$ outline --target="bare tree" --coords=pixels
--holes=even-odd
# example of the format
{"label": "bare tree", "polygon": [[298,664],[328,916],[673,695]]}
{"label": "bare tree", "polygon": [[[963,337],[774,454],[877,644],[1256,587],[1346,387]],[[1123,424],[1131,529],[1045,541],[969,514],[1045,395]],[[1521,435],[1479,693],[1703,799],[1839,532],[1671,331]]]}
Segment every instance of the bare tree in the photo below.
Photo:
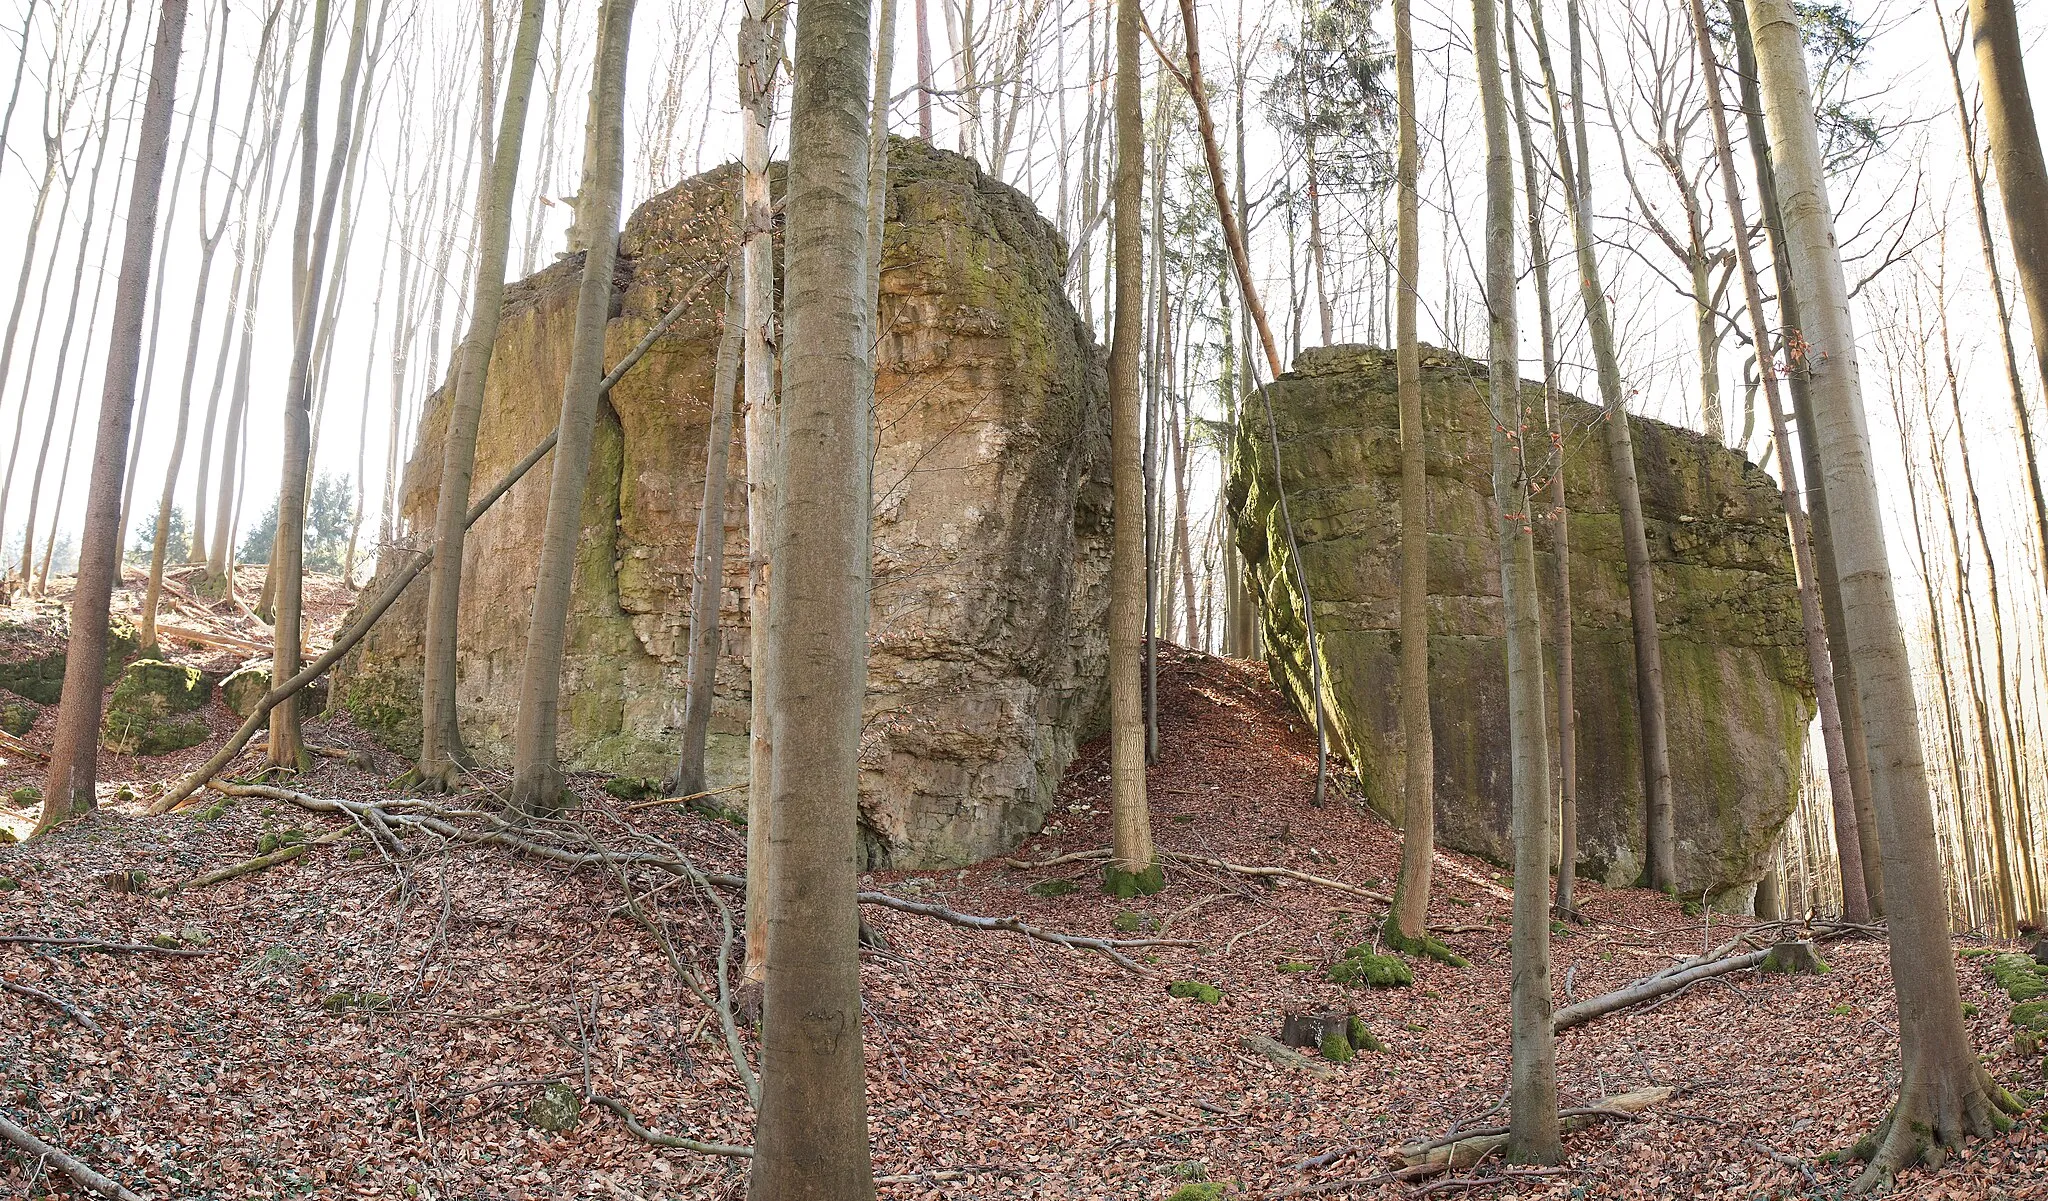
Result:
{"label": "bare tree", "polygon": [[162,0],[144,107],[108,351],[79,575],[72,599],[69,646],[58,721],[44,785],[45,803],[34,832],[38,834],[73,816],[96,808],[96,772],[112,593],[119,567],[122,537],[119,521],[122,485],[147,304],[152,249],[156,233],[157,199],[164,172],[186,16],[186,0]]}
{"label": "bare tree", "polygon": [[577,234],[586,247],[545,521],[516,720],[514,774],[509,801],[516,812],[546,813],[561,806],[563,780],[556,754],[561,670],[577,544],[581,536],[583,499],[604,372],[604,342],[618,242],[623,174],[624,92],[634,0],[604,0],[586,137],[584,178],[577,197]]}
{"label": "bare tree", "polygon": [[786,245],[789,296],[780,459],[785,486],[772,556],[777,575],[770,644],[778,731],[803,731],[803,737],[779,737],[774,746],[769,950],[762,1027],[762,1093],[748,1194],[752,1201],[860,1201],[875,1196],[865,1099],[857,903],[859,744],[865,694],[870,575],[872,359],[864,337],[873,319],[866,313],[870,16],[867,0],[805,0],[796,22]]}

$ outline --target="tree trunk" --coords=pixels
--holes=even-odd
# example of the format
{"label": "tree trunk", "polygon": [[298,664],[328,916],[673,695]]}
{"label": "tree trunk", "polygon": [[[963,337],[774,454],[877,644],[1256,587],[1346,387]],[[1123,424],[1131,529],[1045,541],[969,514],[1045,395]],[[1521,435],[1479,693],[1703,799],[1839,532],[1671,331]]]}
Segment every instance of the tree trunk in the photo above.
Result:
{"label": "tree trunk", "polygon": [[1548,511],[1553,543],[1552,605],[1560,792],[1556,805],[1558,836],[1555,858],[1557,875],[1552,905],[1559,916],[1570,918],[1576,913],[1574,889],[1577,851],[1575,670],[1574,666],[1568,516],[1566,501],[1556,338],[1550,286],[1550,245],[1543,229],[1540,166],[1524,97],[1526,89],[1518,48],[1518,37],[1511,22],[1505,35],[1512,107],[1523,165],[1524,194],[1528,205],[1527,231],[1537,303],[1544,386],[1542,462],[1548,473]]}
{"label": "tree trunk", "polygon": [[1518,371],[1512,151],[1498,54],[1499,13],[1494,0],[1473,0],[1474,54],[1482,102],[1486,149],[1486,296],[1489,319],[1489,401],[1493,411],[1493,484],[1507,662],[1515,859],[1512,947],[1510,1121],[1509,1160],[1550,1165],[1561,1160],[1549,944],[1550,778],[1541,637],[1526,438],[1532,427]]}
{"label": "tree trunk", "polygon": [[1143,331],[1143,258],[1140,208],[1143,200],[1144,154],[1138,46],[1140,15],[1136,0],[1116,0],[1115,151],[1112,234],[1115,286],[1108,371],[1111,417],[1111,472],[1115,504],[1110,578],[1109,649],[1113,856],[1105,879],[1114,887],[1136,886],[1141,891],[1156,891],[1159,883],[1146,794],[1146,742],[1141,677],[1141,635],[1146,606],[1145,498],[1141,444],[1142,406],[1140,360]]}
{"label": "tree trunk", "polygon": [[105,682],[111,596],[119,569],[122,535],[119,525],[121,494],[148,293],[159,193],[164,172],[187,9],[186,0],[162,0],[143,114],[109,341],[89,499],[70,617],[70,641],[58,721],[44,785],[45,804],[34,831],[39,835],[69,817],[95,809],[102,694]]}
{"label": "tree trunk", "polygon": [[719,655],[719,619],[725,547],[725,499],[728,488],[733,415],[733,394],[738,377],[742,323],[737,308],[740,288],[739,271],[728,268],[721,335],[716,353],[707,442],[704,492],[697,523],[690,607],[690,627],[681,755],[667,790],[673,796],[694,796],[708,789],[704,763]]}
{"label": "tree trunk", "polygon": [[583,501],[604,372],[605,335],[613,290],[623,178],[624,92],[634,0],[604,0],[589,114],[584,176],[578,192],[576,221],[586,247],[539,560],[515,730],[515,760],[510,802],[514,811],[537,815],[561,808],[563,776],[557,762],[560,684],[577,544],[581,539]]}
{"label": "tree trunk", "polygon": [[[1870,907],[1860,874],[1861,854],[1834,680],[1805,520],[1791,468],[1791,448],[1775,368],[1768,362],[1761,362],[1760,376],[1780,469],[1781,493],[1792,543],[1805,643],[1816,684],[1843,887],[1843,918],[1862,924],[1870,920]],[[1715,55],[1703,0],[1689,0],[1695,42],[1701,59],[1709,114],[1731,228],[1740,232],[1750,228],[1741,198],[1721,91],[1719,66]],[[1754,345],[1762,349],[1772,345],[1760,285],[1748,237],[1738,235],[1733,241]]]}
{"label": "tree trunk", "polygon": [[1898,1005],[1902,1064],[1899,1094],[1891,1114],[1858,1148],[1870,1161],[1854,1186],[1859,1191],[1888,1184],[1896,1172],[1935,1148],[1961,1148],[1966,1139],[2010,1124],[1999,1110],[2016,1107],[1977,1059],[1963,1023],[1909,659],[1892,592],[1887,551],[1860,392],[1855,337],[1827,192],[1799,23],[1788,0],[1748,0],[1793,277],[1800,287],[1808,361],[1850,646],[1862,699],[1884,859],[1891,969]]}
{"label": "tree trunk", "polygon": [[931,96],[934,89],[933,68],[928,21],[927,0],[915,0],[916,44],[918,78],[919,82],[917,106],[920,138],[929,144],[933,142],[934,135]]}
{"label": "tree trunk", "polygon": [[781,478],[786,484],[772,557],[777,573],[771,646],[777,729],[804,733],[775,742],[771,820],[770,932],[762,1031],[762,1087],[749,1192],[750,1201],[861,1201],[875,1197],[865,1102],[857,902],[859,745],[865,695],[870,574],[872,361],[867,343],[867,218],[869,11],[867,0],[806,0],[797,14],[786,233],[788,292]]}
{"label": "tree trunk", "polygon": [[764,978],[770,936],[768,890],[773,867],[769,835],[775,712],[770,641],[773,589],[771,558],[778,511],[778,421],[773,236],[774,219],[769,184],[769,137],[776,110],[788,7],[768,0],[744,0],[737,51],[742,143],[742,256],[744,299],[743,363],[749,564],[748,597],[750,685],[749,764],[745,981],[759,984]]}
{"label": "tree trunk", "polygon": [[[1574,104],[1571,121],[1577,156],[1566,140],[1566,120],[1543,29],[1541,0],[1530,7],[1532,32],[1548,95],[1559,166],[1577,253],[1582,303],[1594,352],[1605,414],[1601,423],[1613,480],[1626,560],[1636,667],[1635,696],[1645,790],[1647,883],[1655,889],[1675,887],[1675,829],[1655,592],[1623,384],[1605,292],[1602,285],[1592,221],[1583,102]],[[1566,0],[1575,98],[1582,96],[1577,0]]]}
{"label": "tree trunk", "polygon": [[1418,145],[1411,0],[1395,0],[1393,8],[1398,121],[1397,184],[1396,378],[1400,428],[1400,714],[1405,751],[1401,867],[1390,918],[1395,933],[1412,944],[1427,937],[1427,915],[1433,863],[1434,787],[1433,729],[1430,714],[1426,441],[1420,379],[1420,351],[1416,326],[1419,247]]}
{"label": "tree trunk", "polygon": [[430,576],[424,635],[421,748],[416,770],[420,786],[434,792],[457,787],[461,770],[473,764],[462,745],[456,701],[457,661],[465,533],[463,518],[469,503],[484,396],[501,313],[515,192],[543,17],[544,0],[523,0],[501,120],[495,143],[488,138],[488,108],[484,109],[485,149],[491,172],[473,288],[470,329],[461,347],[444,443],[435,530],[436,557]]}
{"label": "tree trunk", "polygon": [[[1885,913],[1880,841],[1875,814],[1861,703],[1845,631],[1840,586],[1824,489],[1817,425],[1811,405],[1804,357],[1788,354],[1786,375],[1801,449],[1799,472],[1804,477],[1808,522],[1845,746],[1866,892],[1873,917]],[[1732,42],[1737,54],[1736,70],[1759,191],[1759,207],[1771,246],[1781,323],[1789,338],[1802,329],[1798,295],[1793,285],[1776,182],[1771,164],[1770,135],[1764,119],[1755,58],[1744,0],[1727,0]],[[1781,464],[1781,472],[1792,473],[1792,464]]]}

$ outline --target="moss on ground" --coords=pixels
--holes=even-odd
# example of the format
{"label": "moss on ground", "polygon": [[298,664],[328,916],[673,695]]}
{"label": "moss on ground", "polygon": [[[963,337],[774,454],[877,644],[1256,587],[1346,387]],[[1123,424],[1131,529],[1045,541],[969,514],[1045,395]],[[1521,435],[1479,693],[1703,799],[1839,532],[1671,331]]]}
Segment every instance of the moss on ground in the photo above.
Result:
{"label": "moss on ground", "polygon": [[1221,990],[1212,985],[1192,980],[1179,980],[1169,985],[1168,992],[1170,996],[1180,999],[1192,999],[1204,1004],[1218,1004],[1223,999]]}
{"label": "moss on ground", "polygon": [[2048,993],[2048,979],[2029,956],[2017,953],[2005,953],[1994,956],[1985,968],[1987,972],[2015,1003],[2031,1001]]}
{"label": "moss on ground", "polygon": [[1112,865],[1105,867],[1102,882],[1104,893],[1126,900],[1142,895],[1154,895],[1163,890],[1165,885],[1162,865],[1156,861],[1140,872],[1127,872]]}
{"label": "moss on ground", "polygon": [[192,746],[206,739],[210,732],[203,720],[191,714],[205,704],[211,690],[197,669],[145,658],[128,666],[115,684],[102,723],[103,744],[116,754],[160,755]]}
{"label": "moss on ground", "polygon": [[1470,967],[1469,962],[1454,952],[1439,940],[1426,934],[1411,939],[1401,932],[1394,916],[1391,912],[1382,927],[1382,938],[1386,946],[1399,953],[1430,958],[1454,967]]}
{"label": "moss on ground", "polygon": [[1368,987],[1383,988],[1412,986],[1414,979],[1412,970],[1397,956],[1373,953],[1364,943],[1347,950],[1341,960],[1326,969],[1326,977],[1333,982],[1346,987]]}
{"label": "moss on ground", "polygon": [[[1042,898],[1054,898],[1072,893],[1078,888],[1071,879],[1058,878],[1036,882],[1025,890],[1031,895]],[[1119,925],[1119,929],[1125,928]]]}

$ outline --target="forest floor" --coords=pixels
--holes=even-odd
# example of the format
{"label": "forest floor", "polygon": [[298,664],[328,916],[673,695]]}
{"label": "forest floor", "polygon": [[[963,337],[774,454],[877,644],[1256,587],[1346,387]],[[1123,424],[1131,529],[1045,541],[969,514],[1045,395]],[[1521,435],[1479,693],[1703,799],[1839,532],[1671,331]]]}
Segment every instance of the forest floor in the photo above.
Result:
{"label": "forest floor", "polygon": [[[140,811],[203,747],[165,760],[103,759],[102,781],[137,793],[35,844],[0,845],[0,935],[78,936],[177,949],[121,953],[0,942],[0,976],[72,1005],[93,1030],[45,999],[0,991],[0,1112],[152,1197],[742,1198],[744,1162],[648,1145],[608,1109],[585,1104],[563,1133],[544,1131],[549,1084],[615,1099],[655,1131],[725,1144],[750,1142],[749,1104],[712,1012],[684,985],[678,966],[706,979],[719,945],[717,913],[676,878],[577,872],[501,849],[412,837],[400,855],[385,855],[341,821],[274,800],[209,798],[167,818]],[[1321,974],[1350,945],[1374,942],[1384,906],[1294,879],[1272,885],[1178,864],[1161,895],[1122,902],[1099,892],[1094,861],[1021,871],[996,860],[959,871],[873,873],[864,886],[1071,933],[1123,938],[1119,925],[1197,944],[1137,949],[1151,977],[1090,954],[869,906],[864,913],[888,945],[863,955],[868,1100],[883,1198],[1165,1198],[1188,1181],[1217,1181],[1220,1197],[1836,1197],[1854,1169],[1815,1162],[1881,1119],[1897,1077],[1896,1016],[1882,944],[1829,943],[1826,976],[1730,976],[1564,1034],[1558,1082],[1566,1106],[1656,1084],[1679,1090],[1640,1116],[1568,1135],[1565,1167],[1540,1175],[1491,1163],[1413,1186],[1381,1179],[1393,1144],[1487,1121],[1505,1086],[1510,880],[1491,864],[1449,852],[1438,857],[1432,918],[1471,967],[1415,961],[1413,987],[1346,992]],[[1253,664],[1172,652],[1161,667],[1162,760],[1149,779],[1161,847],[1389,889],[1399,861],[1398,834],[1353,796],[1312,808],[1313,741]],[[1559,996],[1586,999],[1723,941],[1746,923],[1687,912],[1660,894],[1583,888],[1588,924],[1553,939]],[[552,833],[620,848],[657,839],[708,869],[739,869],[744,835],[728,820],[616,800],[589,777],[574,782],[585,803]],[[2014,1133],[1902,1180],[1900,1195],[1952,1199],[2048,1197],[2048,1107],[2033,1090]],[[1284,1012],[1338,1007],[1358,1010],[1388,1048],[1324,1073],[1277,1066],[1239,1041],[1278,1034]],[[1106,750],[1096,744],[1070,770],[1047,829],[1015,854],[1031,861],[1107,845]],[[341,722],[310,722],[315,742],[370,752],[352,763],[326,758],[291,786],[320,796],[397,801],[382,783],[405,765]],[[1970,958],[1959,967],[1974,1043],[2008,1089],[2039,1090],[2042,1064],[2015,1055],[2006,1000]],[[263,835],[342,836],[259,874],[161,897],[107,887],[109,875],[160,886],[250,858]],[[0,1196],[68,1195],[69,1183],[36,1161],[0,1149]],[[1215,985],[1220,1003],[1168,996],[1179,979]],[[477,808],[503,779],[480,772]],[[645,925],[624,917],[629,887]]]}

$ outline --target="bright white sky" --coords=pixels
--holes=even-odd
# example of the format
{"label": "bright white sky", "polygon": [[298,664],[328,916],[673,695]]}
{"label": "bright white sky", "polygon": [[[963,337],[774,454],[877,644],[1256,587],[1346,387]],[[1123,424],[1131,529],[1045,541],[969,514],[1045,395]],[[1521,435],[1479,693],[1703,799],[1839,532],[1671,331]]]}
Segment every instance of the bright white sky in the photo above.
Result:
{"label": "bright white sky", "polygon": [[[0,392],[0,432],[25,419],[3,538],[17,544],[36,451],[57,400],[51,459],[37,523],[47,530],[75,395],[84,396],[59,524],[75,529],[87,473],[111,284],[98,323],[89,321],[112,211],[127,204],[122,141],[110,149],[89,229],[77,331],[57,373],[93,148],[90,141],[111,86],[116,139],[132,138],[151,2],[143,0],[111,76],[104,61],[130,0],[0,0],[0,97],[14,88],[22,27],[30,26],[27,72],[0,162],[0,209],[10,236],[0,246],[0,304],[11,300],[41,170],[52,47],[74,68],[89,31],[100,29],[61,142],[80,189],[57,236],[61,184],[42,227],[11,370]],[[403,190],[431,183],[474,146],[477,4],[463,0],[388,0],[390,27],[380,63],[319,440],[319,471],[369,477],[366,540],[372,537],[389,441],[392,330],[401,267],[443,279],[449,301],[431,362],[423,326],[404,387],[400,461],[412,451],[411,419],[454,345],[475,181],[416,210],[458,214],[448,267],[405,244]],[[1946,72],[1931,10],[1918,4],[1851,4],[1877,38],[1847,97],[1891,128],[1889,148],[1837,194],[1843,232],[1905,223],[1919,249],[1863,294],[1863,367],[1880,462],[1903,523],[1903,490],[1888,398],[1895,380],[1918,405],[1918,362],[1903,376],[1879,352],[1879,329],[1910,308],[1915,286],[1930,309],[1945,222],[1950,310],[1978,470],[2013,572],[2028,571],[2017,461]],[[731,44],[739,0],[640,0],[634,36],[629,183],[634,201],[729,156],[736,143]],[[1416,5],[1425,124],[1452,131],[1444,143],[1425,133],[1424,338],[1483,354],[1483,331],[1472,295],[1479,257],[1479,126],[1470,78],[1469,5],[1422,2]],[[1673,261],[1635,225],[1613,138],[1597,112],[1592,137],[1606,266],[1639,413],[1699,424],[1690,305],[1669,283]],[[167,254],[135,516],[151,512],[169,453],[200,253],[199,189],[205,118],[221,63],[209,46],[202,93],[201,48],[217,32],[223,0],[193,0],[172,157],[195,111],[203,120],[168,196]],[[550,132],[546,95],[535,95],[512,256],[514,276],[559,251],[568,212],[547,200],[573,190],[597,0],[569,0],[549,15],[541,73],[561,78]],[[1059,195],[1060,124],[1078,130],[1087,98],[1089,16],[1101,0],[1047,0],[1025,117],[1002,173],[1053,212]],[[296,172],[281,165],[275,185],[286,201],[256,318],[245,527],[270,503],[289,344],[289,194]],[[1229,92],[1233,41],[1251,43],[1255,90],[1277,69],[1273,40],[1299,20],[1294,11],[1223,0],[1202,6],[1204,56],[1213,89]],[[225,0],[229,24],[210,218],[220,213],[224,164],[232,155],[266,0]],[[236,233],[230,222],[203,327],[179,505],[190,511],[198,434],[213,380]],[[1369,255],[1355,225],[1334,217],[1332,258],[1340,263],[1337,340],[1365,340],[1371,311],[1358,275]],[[1254,250],[1269,309],[1288,308],[1285,218],[1269,206],[1255,218]],[[1300,179],[1252,104],[1251,193],[1256,199],[1297,190]],[[1587,0],[1619,93],[1642,50],[1622,34],[1623,4]],[[1008,57],[1015,4],[998,3],[982,61],[990,74]],[[931,0],[930,33],[941,88],[954,78],[943,0]],[[916,76],[911,0],[904,0],[894,84],[901,94]],[[1633,162],[1653,205],[1673,213],[1672,195],[1638,145]],[[1735,426],[1742,361],[1731,339],[1720,367]],[[1533,300],[1523,297],[1525,374],[1538,375]],[[1150,0],[1150,24],[1178,45],[1176,6]],[[2031,43],[2048,28],[2048,3],[2020,5]],[[1582,351],[1566,346],[1577,391],[1593,392]],[[956,146],[958,121],[942,99],[937,141]],[[915,133],[915,105],[905,96],[895,108],[895,131]],[[1176,194],[1207,205],[1196,178],[1177,174]],[[499,40],[507,44],[516,0],[500,0]],[[1654,32],[1667,17],[1658,5],[1634,5]],[[1319,341],[1313,299],[1303,310],[1304,340]],[[288,143],[303,99],[294,91],[285,116]],[[1198,161],[1192,137],[1174,151],[1191,171]],[[1552,39],[1562,37],[1562,4],[1551,3]],[[323,110],[322,141],[332,136],[332,98]],[[1574,305],[1560,300],[1561,319],[1571,335]],[[1203,491],[1213,489],[1213,460],[1201,473]],[[327,78],[340,75],[338,39]]]}

